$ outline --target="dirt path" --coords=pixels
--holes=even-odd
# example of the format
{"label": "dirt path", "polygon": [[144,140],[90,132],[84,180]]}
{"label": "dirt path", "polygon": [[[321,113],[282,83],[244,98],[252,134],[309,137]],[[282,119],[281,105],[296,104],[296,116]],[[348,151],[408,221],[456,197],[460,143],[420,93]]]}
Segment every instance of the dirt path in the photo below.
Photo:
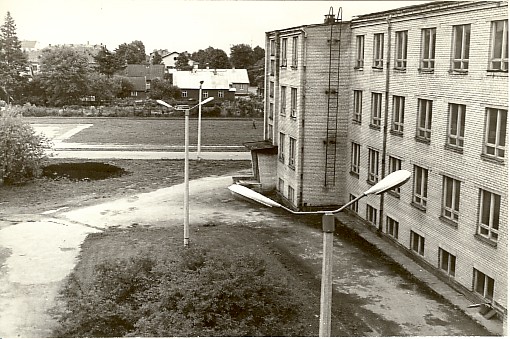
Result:
{"label": "dirt path", "polygon": [[[55,322],[49,311],[56,303],[55,297],[64,279],[76,263],[80,247],[87,234],[100,231],[110,227],[151,226],[164,227],[183,223],[183,188],[181,184],[147,193],[138,194],[92,206],[68,210],[49,211],[44,215],[14,216],[11,223],[0,228],[0,337],[46,337],[51,335],[51,329]],[[475,324],[461,312],[455,309],[400,271],[389,261],[363,245],[347,237],[335,239],[334,268],[333,336],[417,336],[444,335],[489,335],[481,327]],[[190,206],[191,244],[197,227],[210,223],[233,225],[241,223],[246,226],[256,229],[271,242],[283,262],[301,272],[302,278],[314,286],[320,284],[322,236],[319,228],[310,227],[309,220],[299,219],[278,210],[272,210],[247,202],[235,200],[227,189],[232,179],[228,176],[207,178],[190,181]]]}

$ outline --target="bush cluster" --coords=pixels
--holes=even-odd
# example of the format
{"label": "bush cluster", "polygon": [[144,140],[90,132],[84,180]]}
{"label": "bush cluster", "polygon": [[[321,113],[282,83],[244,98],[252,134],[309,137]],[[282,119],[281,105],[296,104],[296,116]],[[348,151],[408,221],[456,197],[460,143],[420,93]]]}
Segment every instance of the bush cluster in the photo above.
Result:
{"label": "bush cluster", "polygon": [[299,309],[298,296],[294,296],[282,281],[268,273],[265,262],[253,255],[229,253],[223,249],[213,253],[197,248],[182,250],[175,258],[157,261],[149,253],[120,261],[107,260],[95,267],[92,282],[87,286],[80,282],[77,276],[72,274],[62,296],[66,305],[66,311],[60,314],[59,327],[53,334],[60,337],[112,337],[135,336],[151,337],[170,336],[188,337],[203,336],[293,336],[302,335],[304,330],[299,321]]}
{"label": "bush cluster", "polygon": [[46,157],[44,149],[49,147],[49,141],[45,138],[36,134],[32,127],[22,119],[20,110],[15,108],[9,108],[1,112],[0,121],[0,179],[2,179],[3,183],[8,185],[24,183],[40,174],[42,164]]}

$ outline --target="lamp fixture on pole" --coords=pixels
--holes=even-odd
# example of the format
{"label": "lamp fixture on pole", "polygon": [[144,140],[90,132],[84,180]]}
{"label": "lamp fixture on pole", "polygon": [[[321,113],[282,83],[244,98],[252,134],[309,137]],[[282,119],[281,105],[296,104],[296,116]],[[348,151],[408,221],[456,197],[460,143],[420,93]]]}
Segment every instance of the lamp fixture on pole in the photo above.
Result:
{"label": "lamp fixture on pole", "polygon": [[184,246],[189,246],[189,120],[190,110],[196,107],[211,101],[215,98],[214,97],[210,97],[202,102],[190,108],[185,110],[185,153],[184,176],[185,189],[184,192]]}
{"label": "lamp fixture on pole", "polygon": [[269,207],[278,207],[286,210],[291,213],[300,215],[307,214],[322,214],[323,246],[323,256],[321,286],[320,317],[319,337],[329,337],[331,334],[331,314],[332,292],[332,272],[333,250],[333,234],[335,227],[335,219],[334,214],[338,213],[367,195],[373,194],[378,195],[402,185],[409,180],[411,173],[405,170],[399,170],[389,174],[383,179],[359,196],[336,210],[308,212],[294,211],[267,197],[244,186],[238,184],[234,184],[228,187],[231,192]]}
{"label": "lamp fixture on pole", "polygon": [[199,94],[199,108],[198,117],[198,131],[197,150],[197,160],[200,160],[201,144],[201,121],[202,105],[201,103],[202,99],[202,86],[204,82],[205,81],[200,81]]}

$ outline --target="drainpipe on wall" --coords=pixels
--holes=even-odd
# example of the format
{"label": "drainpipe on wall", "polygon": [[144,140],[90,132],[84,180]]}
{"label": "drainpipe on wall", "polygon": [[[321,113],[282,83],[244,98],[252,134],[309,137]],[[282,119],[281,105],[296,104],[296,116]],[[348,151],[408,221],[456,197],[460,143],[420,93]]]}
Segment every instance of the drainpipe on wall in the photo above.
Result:
{"label": "drainpipe on wall", "polygon": [[[388,27],[387,34],[388,37],[386,63],[386,71],[385,94],[385,101],[384,116],[383,131],[382,150],[381,173],[381,179],[385,177],[386,173],[386,160],[387,138],[388,121],[389,107],[389,98],[390,76],[390,70],[391,62],[390,64],[391,50],[391,14],[387,18],[387,23]],[[379,222],[378,232],[383,232],[383,221],[384,199],[385,194],[384,193],[380,195]]]}
{"label": "drainpipe on wall", "polygon": [[300,159],[298,169],[298,195],[297,206],[298,210],[302,210],[303,204],[303,172],[304,160],[305,118],[306,90],[306,58],[307,34],[304,29],[300,29],[303,38],[301,54],[302,54],[301,63],[301,73],[300,71],[301,81],[300,87],[301,89],[301,103],[300,118],[299,139]]}

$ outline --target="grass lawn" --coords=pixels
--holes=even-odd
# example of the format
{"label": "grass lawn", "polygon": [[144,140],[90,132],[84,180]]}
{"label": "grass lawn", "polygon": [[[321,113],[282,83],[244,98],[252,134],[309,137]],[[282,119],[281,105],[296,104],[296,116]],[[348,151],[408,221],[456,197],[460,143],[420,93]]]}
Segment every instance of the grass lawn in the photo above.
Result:
{"label": "grass lawn", "polygon": [[[66,142],[96,144],[127,144],[164,145],[182,145],[184,141],[184,117],[167,119],[162,118],[79,118],[43,117],[39,118],[27,117],[26,121],[33,124],[93,124],[93,126],[86,129],[66,140]],[[201,145],[218,145],[241,146],[245,142],[263,140],[263,124],[261,119],[256,121],[257,128],[253,129],[251,119],[214,119],[202,119],[201,130]],[[195,117],[190,122],[190,144],[197,144],[198,121]]]}

